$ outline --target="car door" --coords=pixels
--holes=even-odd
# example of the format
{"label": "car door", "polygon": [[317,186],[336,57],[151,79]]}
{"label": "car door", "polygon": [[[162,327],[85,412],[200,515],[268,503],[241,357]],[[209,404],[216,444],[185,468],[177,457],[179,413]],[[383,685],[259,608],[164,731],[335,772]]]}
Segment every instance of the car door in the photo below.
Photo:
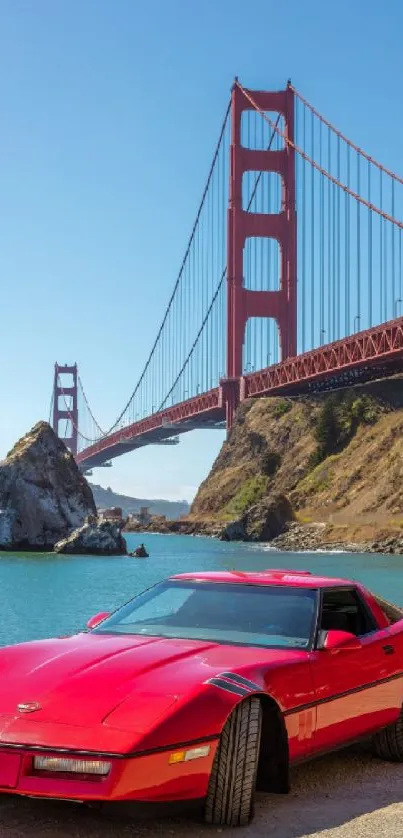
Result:
{"label": "car door", "polygon": [[312,752],[321,752],[359,738],[395,720],[401,700],[401,685],[396,675],[398,663],[394,654],[390,652],[390,629],[379,629],[374,616],[358,590],[350,586],[334,589],[323,589],[318,626],[324,631],[332,629],[347,631],[356,635],[360,642],[357,648],[317,649],[312,652],[311,660],[316,706]]}

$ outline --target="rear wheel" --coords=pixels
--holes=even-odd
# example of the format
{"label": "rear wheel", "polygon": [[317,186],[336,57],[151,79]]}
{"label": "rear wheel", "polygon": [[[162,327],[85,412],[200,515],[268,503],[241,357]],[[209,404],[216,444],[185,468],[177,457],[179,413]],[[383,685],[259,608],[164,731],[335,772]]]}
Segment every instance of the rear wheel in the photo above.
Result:
{"label": "rear wheel", "polygon": [[249,823],[253,816],[255,791],[260,747],[262,720],[262,709],[260,700],[254,697],[246,700],[236,707],[224,726],[213,764],[205,806],[205,822],[216,825],[242,826]]}
{"label": "rear wheel", "polygon": [[373,741],[375,753],[382,759],[394,762],[403,762],[403,709],[398,720],[394,723],[381,731],[374,736]]}

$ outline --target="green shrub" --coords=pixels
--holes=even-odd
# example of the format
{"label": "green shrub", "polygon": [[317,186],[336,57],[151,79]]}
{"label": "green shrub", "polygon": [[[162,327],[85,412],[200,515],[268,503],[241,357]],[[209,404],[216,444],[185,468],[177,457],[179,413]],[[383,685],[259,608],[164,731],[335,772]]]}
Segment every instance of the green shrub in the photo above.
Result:
{"label": "green shrub", "polygon": [[242,484],[233,497],[227,504],[223,511],[226,517],[237,518],[243,515],[245,511],[262,499],[266,493],[268,480],[266,476],[262,474],[257,474],[246,481]]}
{"label": "green shrub", "polygon": [[272,413],[275,418],[280,418],[291,410],[292,406],[291,401],[287,401],[283,399],[279,399],[273,408]]}

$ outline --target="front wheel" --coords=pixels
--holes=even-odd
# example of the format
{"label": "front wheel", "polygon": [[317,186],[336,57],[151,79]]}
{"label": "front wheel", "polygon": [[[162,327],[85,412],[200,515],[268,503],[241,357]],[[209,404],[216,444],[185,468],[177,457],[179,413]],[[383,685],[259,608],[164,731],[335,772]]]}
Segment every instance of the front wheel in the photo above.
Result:
{"label": "front wheel", "polygon": [[224,726],[213,764],[205,806],[205,821],[210,824],[218,825],[241,826],[248,824],[253,816],[256,781],[258,767],[262,724],[262,709],[260,700],[253,696],[237,706]]}
{"label": "front wheel", "polygon": [[403,762],[403,708],[397,722],[382,730],[374,736],[373,741],[375,753],[382,759],[394,762]]}

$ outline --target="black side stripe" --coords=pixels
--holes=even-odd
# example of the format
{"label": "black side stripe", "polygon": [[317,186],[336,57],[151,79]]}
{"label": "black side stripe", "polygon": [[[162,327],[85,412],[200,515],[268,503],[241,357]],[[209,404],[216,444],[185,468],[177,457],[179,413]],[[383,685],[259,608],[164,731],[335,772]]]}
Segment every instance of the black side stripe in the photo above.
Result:
{"label": "black side stripe", "polygon": [[284,716],[288,716],[299,712],[317,707],[349,696],[355,694],[369,690],[396,680],[403,679],[403,671],[391,676],[375,681],[364,684],[343,692],[334,694],[321,699],[297,706],[284,712]]}
{"label": "black side stripe", "polygon": [[221,673],[219,677],[231,681],[255,691],[261,691],[262,688],[257,684],[237,674],[226,672],[225,673]]}
{"label": "black side stripe", "polygon": [[247,696],[250,694],[250,690],[243,687],[239,685],[229,683],[229,682],[224,680],[219,677],[209,679],[206,683],[213,685],[222,689],[229,692],[242,696]]}

